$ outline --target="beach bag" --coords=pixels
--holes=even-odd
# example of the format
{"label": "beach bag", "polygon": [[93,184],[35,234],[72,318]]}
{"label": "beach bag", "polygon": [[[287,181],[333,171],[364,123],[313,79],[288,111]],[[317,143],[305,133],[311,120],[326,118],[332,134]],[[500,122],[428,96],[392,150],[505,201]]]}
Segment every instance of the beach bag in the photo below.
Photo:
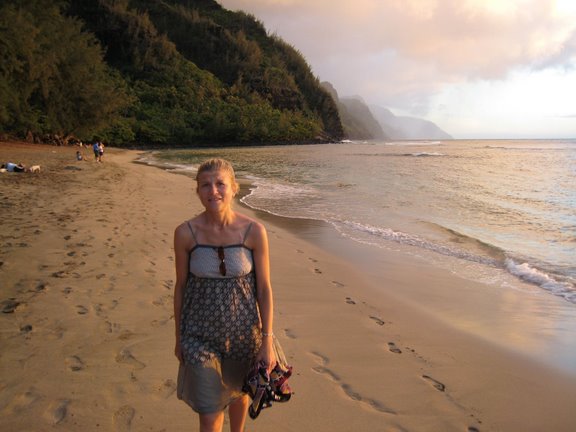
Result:
{"label": "beach bag", "polygon": [[293,367],[288,364],[285,355],[277,339],[273,337],[273,348],[277,359],[277,363],[274,368],[269,374],[265,365],[259,362],[253,365],[244,382],[243,391],[249,394],[252,401],[249,407],[249,414],[252,419],[256,419],[260,413],[262,409],[271,407],[274,402],[285,402],[289,401],[292,395],[292,391],[287,381],[292,374]]}

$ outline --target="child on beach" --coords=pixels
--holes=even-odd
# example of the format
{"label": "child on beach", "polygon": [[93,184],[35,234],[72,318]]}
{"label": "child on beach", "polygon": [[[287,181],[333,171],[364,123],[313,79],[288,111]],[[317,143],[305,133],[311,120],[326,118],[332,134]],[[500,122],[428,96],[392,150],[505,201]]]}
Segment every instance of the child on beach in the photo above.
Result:
{"label": "child on beach", "polygon": [[249,403],[249,397],[242,391],[243,381],[254,362],[261,362],[270,372],[276,364],[276,356],[273,347],[273,299],[270,278],[267,232],[262,224],[232,209],[232,202],[239,189],[231,163],[221,159],[210,159],[199,167],[196,178],[197,184],[196,192],[204,208],[202,213],[180,224],[175,230],[174,241],[176,276],[174,299],[174,310],[176,337],[175,354],[180,363],[178,378],[178,396],[199,414],[200,431],[222,431],[224,411],[228,407],[231,431],[243,431]]}

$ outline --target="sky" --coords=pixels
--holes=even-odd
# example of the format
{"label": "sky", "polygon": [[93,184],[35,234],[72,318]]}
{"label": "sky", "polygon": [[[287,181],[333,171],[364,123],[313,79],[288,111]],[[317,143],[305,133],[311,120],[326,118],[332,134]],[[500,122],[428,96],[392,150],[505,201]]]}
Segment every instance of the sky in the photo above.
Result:
{"label": "sky", "polygon": [[303,54],[315,75],[322,81],[328,81],[336,88],[340,97],[359,96],[368,104],[390,108],[395,115],[407,115],[431,120],[455,138],[463,139],[514,138],[576,138],[576,0],[218,0],[224,8],[248,12],[262,22],[270,34],[276,34]]}

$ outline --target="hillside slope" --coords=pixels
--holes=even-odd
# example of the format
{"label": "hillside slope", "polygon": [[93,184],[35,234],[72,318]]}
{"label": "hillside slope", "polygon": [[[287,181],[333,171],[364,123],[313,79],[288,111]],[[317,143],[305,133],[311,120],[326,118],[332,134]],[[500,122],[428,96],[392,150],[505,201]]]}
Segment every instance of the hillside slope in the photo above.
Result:
{"label": "hillside slope", "polygon": [[66,2],[46,0],[13,0],[0,6],[0,52],[3,62],[0,68],[0,132],[44,140],[47,136],[76,137],[86,141],[96,137],[117,145],[142,145],[165,146],[303,142],[338,140],[344,136],[336,104],[329,94],[324,90],[301,54],[278,37],[268,35],[263,25],[249,14],[228,11],[212,0],[70,0]]}
{"label": "hillside slope", "polygon": [[395,116],[389,109],[379,106],[371,105],[370,110],[391,139],[396,140],[442,140],[453,139],[453,137],[434,123],[427,120],[413,117],[403,116]]}

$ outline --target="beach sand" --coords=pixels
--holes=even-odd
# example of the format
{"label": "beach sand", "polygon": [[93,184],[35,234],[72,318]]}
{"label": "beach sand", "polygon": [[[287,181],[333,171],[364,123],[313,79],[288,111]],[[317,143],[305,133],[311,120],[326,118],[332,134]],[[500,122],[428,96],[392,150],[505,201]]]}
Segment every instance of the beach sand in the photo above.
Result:
{"label": "beach sand", "polygon": [[[93,161],[89,149],[83,150],[89,161],[76,162],[74,148],[0,142],[0,160],[42,165],[40,174],[0,173],[0,285],[2,312],[0,316],[0,429],[8,431],[198,431],[197,416],[175,396],[177,361],[173,354],[174,329],[172,303],[174,276],[172,237],[175,226],[201,211],[191,178],[132,162],[139,152],[107,148],[101,165]],[[272,280],[275,296],[275,332],[296,372],[291,379],[294,394],[291,401],[263,411],[257,421],[248,420],[248,431],[571,431],[576,430],[576,379],[467,334],[426,313],[426,297],[421,304],[411,304],[393,293],[425,286],[430,294],[463,286],[472,293],[474,287],[447,272],[391,255],[377,264],[386,270],[377,284],[348,261],[320,247],[326,239],[304,240],[326,235],[326,228],[315,222],[281,219],[254,212],[237,204],[237,209],[261,218],[268,228],[271,251]],[[476,302],[489,315],[490,302]]]}

